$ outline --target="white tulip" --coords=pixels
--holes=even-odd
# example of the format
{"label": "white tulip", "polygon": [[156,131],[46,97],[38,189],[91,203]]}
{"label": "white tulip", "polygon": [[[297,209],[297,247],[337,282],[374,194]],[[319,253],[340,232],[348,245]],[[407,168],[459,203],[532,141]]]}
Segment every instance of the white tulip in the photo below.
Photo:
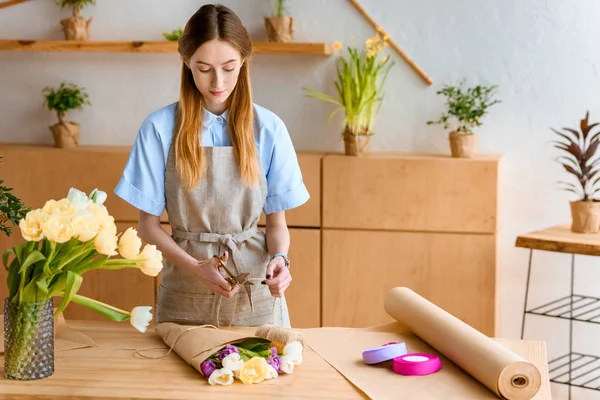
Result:
{"label": "white tulip", "polygon": [[295,365],[300,365],[303,360],[303,346],[299,341],[295,341],[284,346],[283,351],[283,355],[288,357]]}
{"label": "white tulip", "polygon": [[101,205],[106,201],[107,197],[107,196],[106,192],[102,191],[101,191],[96,188],[91,192],[89,198],[95,203]]}
{"label": "white tulip", "polygon": [[210,385],[217,385],[215,384],[224,385],[229,385],[233,383],[234,379],[233,372],[224,367],[220,369],[216,369],[209,377],[208,381]]}
{"label": "white tulip", "polygon": [[244,364],[244,361],[240,359],[240,355],[237,353],[232,353],[222,359],[222,364],[224,369],[225,368],[233,372],[238,371],[241,369]]}
{"label": "white tulip", "polygon": [[147,327],[151,321],[153,316],[149,311],[153,308],[149,306],[139,306],[134,308],[131,312],[130,321],[131,325],[141,332],[145,332]]}
{"label": "white tulip", "polygon": [[278,378],[278,373],[272,365],[268,365],[268,374],[266,379],[273,379]]}
{"label": "white tulip", "polygon": [[141,239],[137,236],[137,232],[134,228],[130,227],[123,234],[120,238],[118,246],[119,252],[123,258],[128,259],[132,259],[136,258],[139,254],[142,243]]}
{"label": "white tulip", "polygon": [[95,248],[98,253],[110,256],[114,256],[118,254],[116,250],[118,246],[118,240],[117,236],[108,231],[102,231],[95,237],[94,242]]}
{"label": "white tulip", "polygon": [[80,209],[84,209],[86,208],[88,203],[88,199],[87,195],[83,192],[77,189],[73,188],[71,188],[68,193],[67,198],[76,208]]}
{"label": "white tulip", "polygon": [[295,364],[294,363],[287,355],[283,355],[280,359],[280,370],[285,373],[289,374],[293,373]]}
{"label": "white tulip", "polygon": [[162,253],[157,249],[155,245],[147,244],[139,255],[138,257],[146,260],[140,263],[140,268],[143,273],[150,276],[157,276],[163,268],[162,259]]}

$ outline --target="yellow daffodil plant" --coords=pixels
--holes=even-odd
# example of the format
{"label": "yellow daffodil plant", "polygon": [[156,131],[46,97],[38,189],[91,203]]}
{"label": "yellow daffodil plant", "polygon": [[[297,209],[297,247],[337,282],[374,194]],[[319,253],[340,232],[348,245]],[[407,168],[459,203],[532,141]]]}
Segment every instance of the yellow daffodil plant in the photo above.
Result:
{"label": "yellow daffodil plant", "polygon": [[[337,63],[337,79],[334,83],[337,90],[337,98],[308,88],[303,88],[307,97],[318,99],[340,106],[330,114],[328,124],[339,111],[345,111],[343,138],[347,140],[349,135],[354,138],[373,135],[372,127],[380,109],[383,98],[383,87],[390,69],[394,63],[389,56],[379,57],[380,52],[388,45],[388,35],[379,33],[375,37],[366,40],[361,50],[348,46],[349,59],[340,54]],[[342,47],[341,42],[336,42],[334,48],[341,53]]]}
{"label": "yellow daffodil plant", "polygon": [[[140,251],[142,243],[135,229],[129,227],[123,234],[118,234],[114,219],[103,204],[107,196],[103,191],[95,190],[88,196],[79,190],[72,188],[65,199],[47,201],[42,208],[29,211],[19,223],[21,235],[26,241],[4,252],[3,263],[8,272],[7,282],[9,293],[8,300],[11,305],[18,306],[24,303],[34,303],[46,301],[55,297],[62,298],[54,315],[61,313],[71,301],[87,307],[114,321],[130,320],[131,324],[143,333],[152,318],[149,306],[136,307],[131,311],[126,311],[87,297],[77,294],[83,280],[83,273],[94,269],[117,270],[127,268],[135,268],[150,276],[155,276],[162,270],[162,253],[153,245],[147,245]],[[110,258],[119,254],[123,257],[119,259]]]}

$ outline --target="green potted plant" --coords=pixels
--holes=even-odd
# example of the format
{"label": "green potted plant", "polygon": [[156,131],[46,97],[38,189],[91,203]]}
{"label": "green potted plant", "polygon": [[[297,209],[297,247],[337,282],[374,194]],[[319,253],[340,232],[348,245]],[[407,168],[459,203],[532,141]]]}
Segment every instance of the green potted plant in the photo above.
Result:
{"label": "green potted plant", "polygon": [[488,108],[501,102],[493,99],[497,86],[477,86],[465,88],[463,79],[458,86],[452,85],[446,85],[435,94],[446,96],[446,101],[447,111],[443,113],[438,121],[428,121],[427,125],[436,124],[443,124],[444,129],[452,128],[449,134],[449,139],[452,157],[470,158],[475,155],[477,148],[477,134],[473,132],[473,128],[482,126],[482,118],[486,115]]}
{"label": "green potted plant", "polygon": [[182,27],[177,29],[170,32],[164,32],[163,35],[164,38],[169,41],[177,41],[181,38],[183,31]]}
{"label": "green potted plant", "polygon": [[589,124],[589,112],[586,112],[585,118],[580,121],[580,131],[569,128],[563,128],[564,133],[550,129],[566,141],[554,140],[554,146],[566,154],[557,158],[557,160],[567,172],[575,177],[576,184],[569,182],[560,182],[564,189],[575,194],[578,198],[570,203],[572,219],[571,230],[578,233],[595,233],[600,231],[600,201],[594,197],[600,190],[598,183],[600,179],[599,169],[600,161],[596,156],[596,152],[600,143],[600,131],[590,135],[592,129],[599,123]]}
{"label": "green potted plant", "polygon": [[269,40],[272,42],[292,42],[294,39],[294,29],[295,19],[289,16],[286,4],[289,0],[274,0],[272,15],[269,17],[265,17],[265,26]]}
{"label": "green potted plant", "polygon": [[8,238],[12,233],[12,226],[16,226],[19,224],[20,220],[24,218],[29,209],[20,199],[13,195],[12,191],[13,189],[3,185],[4,181],[0,179],[0,231],[4,233]]}
{"label": "green potted plant", "polygon": [[[330,123],[334,115],[341,111],[345,112],[344,125],[341,137],[345,145],[345,154],[354,156],[369,152],[370,146],[370,138],[374,135],[373,126],[379,112],[383,99],[383,87],[390,69],[394,65],[389,56],[379,57],[380,51],[387,46],[387,37],[378,35],[373,38],[368,39],[362,49],[348,48],[349,58],[347,59],[341,54],[337,61],[337,79],[334,83],[337,90],[337,98],[306,88],[302,88],[307,97],[325,101],[340,106],[330,114],[329,121]],[[335,42],[335,50],[341,50],[341,43]]]}
{"label": "green potted plant", "polygon": [[63,8],[72,8],[72,17],[61,20],[61,25],[62,25],[66,40],[72,40],[85,41],[89,40],[89,28],[92,20],[91,16],[88,20],[84,19],[81,13],[82,10],[85,5],[95,5],[95,0],[57,0],[57,4]]}
{"label": "green potted plant", "polygon": [[67,119],[66,111],[77,109],[81,109],[86,105],[91,105],[87,94],[84,89],[75,84],[68,82],[62,82],[58,89],[46,87],[43,91],[45,98],[45,103],[49,110],[53,110],[57,112],[59,122],[49,127],[54,137],[55,146],[61,148],[73,148],[78,146],[80,133],[80,125]]}

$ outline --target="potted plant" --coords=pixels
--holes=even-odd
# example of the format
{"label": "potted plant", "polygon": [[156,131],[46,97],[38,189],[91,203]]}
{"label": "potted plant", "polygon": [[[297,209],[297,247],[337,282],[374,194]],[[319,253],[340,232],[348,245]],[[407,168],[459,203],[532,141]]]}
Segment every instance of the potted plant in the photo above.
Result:
{"label": "potted plant", "polygon": [[600,159],[596,158],[596,152],[600,143],[600,132],[590,135],[591,129],[599,124],[588,124],[589,112],[586,112],[585,118],[580,121],[580,131],[568,128],[563,128],[564,134],[552,128],[553,131],[566,141],[554,141],[554,146],[566,153],[557,159],[567,172],[576,177],[576,184],[569,182],[558,182],[563,185],[565,190],[575,193],[578,198],[570,203],[572,219],[571,230],[578,233],[595,233],[600,231],[600,201],[594,197],[600,190],[597,185],[600,180],[599,170]]}
{"label": "potted plant", "polygon": [[435,94],[446,96],[446,100],[447,112],[443,113],[438,121],[428,121],[427,125],[436,124],[443,124],[444,129],[452,128],[449,134],[449,138],[451,153],[453,157],[465,158],[470,158],[475,155],[477,148],[477,134],[473,132],[473,128],[482,126],[482,118],[486,115],[487,109],[501,101],[492,99],[498,86],[477,86],[466,88],[464,86],[464,80],[462,80],[458,86],[450,85],[446,85]]}
{"label": "potted plant", "polygon": [[4,233],[8,238],[12,233],[12,226],[17,226],[22,218],[24,218],[29,209],[21,200],[12,194],[13,189],[3,185],[4,181],[0,179],[0,231]]}
{"label": "potted plant", "polygon": [[[116,270],[128,268],[138,269],[145,275],[156,277],[162,268],[162,253],[153,245],[147,245],[141,250],[142,242],[134,228],[128,228],[123,234],[118,234],[114,219],[103,204],[107,197],[106,193],[95,189],[89,196],[72,187],[66,197],[58,200],[50,199],[39,209],[29,211],[19,223],[20,234],[25,241],[4,252],[2,261],[7,274],[8,297],[4,299],[4,329],[5,335],[4,374],[6,378],[18,380],[42,379],[54,373],[54,319],[72,302],[85,306],[114,321],[129,321],[139,331],[144,332],[152,318],[149,306],[140,306],[127,311],[78,294],[85,273],[92,270]],[[54,311],[54,298],[60,299],[58,306]],[[116,260],[115,255],[122,255]]]}
{"label": "potted plant", "polygon": [[179,29],[176,29],[171,32],[164,32],[163,35],[164,38],[169,41],[178,41],[181,37],[183,33],[183,29],[181,28],[177,28]]}
{"label": "potted plant", "polygon": [[289,0],[275,0],[275,1],[271,17],[265,17],[265,26],[269,41],[274,42],[283,42],[285,43],[294,41],[294,29],[295,19],[287,15],[286,2]]}
{"label": "potted plant", "polygon": [[[370,138],[374,135],[373,126],[380,109],[383,99],[383,87],[390,69],[394,63],[389,56],[379,58],[379,52],[387,46],[387,37],[378,35],[373,38],[368,39],[361,50],[348,47],[349,59],[341,55],[337,61],[337,79],[334,83],[337,90],[337,98],[303,87],[307,97],[318,99],[340,106],[330,114],[329,123],[340,110],[345,112],[344,125],[341,137],[345,144],[345,154],[354,156],[369,152],[370,146]],[[335,45],[336,50],[341,50],[341,44],[337,41]]]}
{"label": "potted plant", "polygon": [[95,0],[57,0],[57,4],[63,8],[72,7],[72,17],[61,20],[61,25],[62,25],[66,40],[72,40],[85,41],[89,40],[89,28],[92,20],[91,16],[87,21],[82,16],[81,11],[84,6],[90,4],[95,6]]}
{"label": "potted plant", "polygon": [[80,133],[80,124],[67,120],[67,111],[75,109],[82,109],[84,105],[91,105],[88,99],[88,95],[84,89],[75,84],[67,82],[62,82],[57,90],[48,87],[44,88],[45,102],[49,110],[53,110],[57,112],[59,122],[49,127],[54,137],[55,146],[61,148],[73,148],[78,146]]}

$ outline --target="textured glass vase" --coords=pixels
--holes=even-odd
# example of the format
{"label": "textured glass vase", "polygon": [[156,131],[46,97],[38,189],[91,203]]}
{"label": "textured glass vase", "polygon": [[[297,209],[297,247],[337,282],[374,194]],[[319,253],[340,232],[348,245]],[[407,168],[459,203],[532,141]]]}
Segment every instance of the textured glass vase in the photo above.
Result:
{"label": "textured glass vase", "polygon": [[4,359],[5,377],[9,379],[22,380],[32,380],[45,378],[54,374],[54,334],[53,303],[52,299],[42,302],[25,302],[20,305],[12,304],[5,298],[4,305],[4,340],[5,352]]}

